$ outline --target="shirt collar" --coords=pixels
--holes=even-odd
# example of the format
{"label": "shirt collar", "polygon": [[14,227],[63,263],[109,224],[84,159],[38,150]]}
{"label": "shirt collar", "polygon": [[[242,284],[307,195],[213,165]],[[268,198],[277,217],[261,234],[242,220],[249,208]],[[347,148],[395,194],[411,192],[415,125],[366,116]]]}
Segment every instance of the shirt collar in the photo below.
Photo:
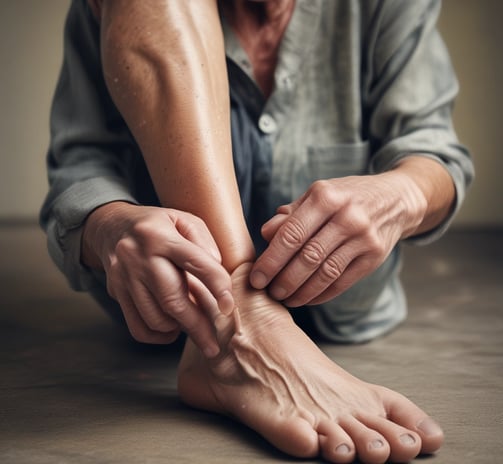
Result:
{"label": "shirt collar", "polygon": [[[280,80],[285,79],[293,79],[302,65],[305,56],[311,49],[313,41],[320,23],[323,0],[296,0],[296,4],[292,17],[283,37],[279,52],[278,63],[276,69],[276,75]],[[237,37],[223,15],[221,15],[221,20],[225,44],[225,49],[227,57],[233,61],[253,80],[251,64]]]}

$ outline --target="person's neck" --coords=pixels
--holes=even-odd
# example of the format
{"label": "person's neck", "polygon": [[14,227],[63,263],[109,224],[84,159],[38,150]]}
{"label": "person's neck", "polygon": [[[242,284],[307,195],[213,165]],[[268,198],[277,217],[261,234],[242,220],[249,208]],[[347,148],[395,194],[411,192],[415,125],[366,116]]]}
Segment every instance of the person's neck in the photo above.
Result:
{"label": "person's neck", "polygon": [[227,19],[233,26],[237,24],[241,27],[244,25],[258,29],[265,27],[276,27],[288,22],[295,0],[272,0],[264,1],[242,0],[220,0],[219,3]]}
{"label": "person's neck", "polygon": [[221,11],[237,36],[242,46],[247,53],[252,64],[255,77],[265,96],[269,96],[273,89],[273,75],[276,64],[278,49],[293,12],[296,0],[269,0],[264,2],[247,0],[220,0]]}

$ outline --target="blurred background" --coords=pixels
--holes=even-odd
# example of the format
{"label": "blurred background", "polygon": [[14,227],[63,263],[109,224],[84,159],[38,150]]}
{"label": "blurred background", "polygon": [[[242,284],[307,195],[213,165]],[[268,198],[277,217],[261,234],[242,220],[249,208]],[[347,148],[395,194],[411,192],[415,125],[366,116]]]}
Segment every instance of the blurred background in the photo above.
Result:
{"label": "blurred background", "polygon": [[[2,33],[0,44],[0,107],[2,111],[0,118],[0,223],[36,222],[39,209],[47,190],[45,167],[45,155],[49,137],[49,115],[50,105],[61,63],[62,51],[62,31],[69,0],[0,0],[0,29]],[[503,228],[503,157],[500,153],[503,130],[499,113],[503,107],[503,50],[503,29],[500,22],[503,17],[503,2],[499,0],[444,0],[439,27],[449,49],[461,86],[461,91],[455,107],[455,126],[461,141],[471,149],[476,166],[477,176],[464,205],[455,222],[455,228]]]}

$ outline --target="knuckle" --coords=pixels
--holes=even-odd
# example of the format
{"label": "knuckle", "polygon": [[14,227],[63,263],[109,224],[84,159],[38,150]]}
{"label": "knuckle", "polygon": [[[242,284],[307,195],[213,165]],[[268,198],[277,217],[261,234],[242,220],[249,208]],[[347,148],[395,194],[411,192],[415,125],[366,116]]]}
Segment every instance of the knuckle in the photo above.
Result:
{"label": "knuckle", "polygon": [[127,238],[122,238],[117,241],[115,246],[115,250],[114,250],[117,261],[122,261],[127,258],[131,256],[134,251],[136,247],[134,241]]}
{"label": "knuckle", "polygon": [[379,257],[384,255],[386,251],[386,247],[384,242],[381,238],[376,228],[371,227],[365,235],[365,241],[366,247],[368,251],[367,254],[374,256],[379,256]]}
{"label": "knuckle", "polygon": [[327,282],[332,282],[338,279],[342,274],[345,267],[343,262],[341,258],[336,254],[332,254],[325,260],[320,269],[321,273],[321,279]]}
{"label": "knuckle", "polygon": [[331,212],[335,209],[337,209],[338,201],[339,199],[332,187],[331,183],[327,180],[318,180],[313,183],[310,188],[310,194],[314,202],[320,207],[326,209]]}
{"label": "knuckle", "polygon": [[370,219],[367,214],[366,214],[358,208],[354,207],[356,208],[352,208],[351,215],[351,224],[353,231],[357,234],[364,234],[368,235],[372,227],[372,223]]}
{"label": "knuckle", "polygon": [[187,301],[178,294],[173,292],[162,295],[159,299],[159,303],[165,312],[171,315],[176,319],[186,312],[188,306]]}
{"label": "knuckle", "polygon": [[300,256],[304,264],[308,265],[310,267],[316,267],[320,265],[323,261],[326,254],[323,246],[319,242],[312,240],[307,243],[301,251]]}
{"label": "knuckle", "polygon": [[183,234],[181,235],[190,236],[196,234],[204,227],[204,222],[198,217],[189,213],[189,216],[187,216],[187,220],[183,221],[184,222],[178,221],[176,224],[177,229]]}
{"label": "knuckle", "polygon": [[156,229],[152,222],[151,218],[143,218],[137,221],[132,225],[131,230],[131,235],[140,239],[149,235],[153,233],[151,232]]}
{"label": "knuckle", "polygon": [[326,196],[328,184],[327,180],[321,179],[322,180],[317,180],[312,183],[310,187],[310,193],[313,197],[315,199],[320,199]]}
{"label": "knuckle", "polygon": [[282,244],[288,248],[295,248],[301,245],[305,240],[306,235],[306,231],[304,226],[301,221],[295,218],[296,217],[291,217],[284,225],[279,232],[279,238]]}
{"label": "knuckle", "polygon": [[384,256],[386,253],[386,248],[384,242],[376,237],[371,245],[371,254],[375,256],[380,257]]}
{"label": "knuckle", "polygon": [[178,231],[184,236],[189,236],[201,233],[201,231],[208,229],[203,219],[189,212],[183,212],[177,211],[177,213],[174,217],[170,216],[170,220]]}
{"label": "knuckle", "polygon": [[213,262],[211,261],[205,260],[203,255],[190,255],[180,264],[181,268],[191,274],[202,275],[206,275],[213,271]]}

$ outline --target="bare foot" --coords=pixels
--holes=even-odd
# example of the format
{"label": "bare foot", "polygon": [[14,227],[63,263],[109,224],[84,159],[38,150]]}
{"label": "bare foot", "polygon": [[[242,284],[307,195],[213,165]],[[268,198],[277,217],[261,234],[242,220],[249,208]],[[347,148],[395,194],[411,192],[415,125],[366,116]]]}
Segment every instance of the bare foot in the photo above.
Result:
{"label": "bare foot", "polygon": [[178,387],[182,399],[191,406],[231,416],[252,428],[281,450],[296,457],[313,457],[319,455],[333,463],[350,463],[357,457],[364,463],[406,462],[420,453],[435,452],[443,443],[443,434],[439,426],[421,410],[402,395],[385,388],[360,381],[332,362],[294,323],[287,311],[263,292],[251,289],[247,282],[249,266],[242,266],[233,273],[234,292],[236,300],[242,309],[232,317],[221,316],[217,321],[223,350],[218,358],[207,361],[189,339],[180,363]]}

